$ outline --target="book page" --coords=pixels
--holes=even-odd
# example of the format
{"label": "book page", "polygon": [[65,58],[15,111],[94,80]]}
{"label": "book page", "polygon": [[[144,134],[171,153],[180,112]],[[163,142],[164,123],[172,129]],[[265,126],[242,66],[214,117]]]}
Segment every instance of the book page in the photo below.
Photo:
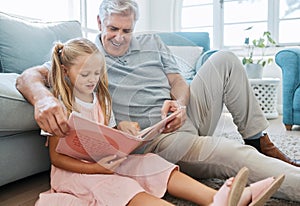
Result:
{"label": "book page", "polygon": [[120,157],[126,156],[139,146],[143,141],[131,135],[98,123],[89,120],[81,117],[76,114],[72,113],[69,120],[70,132],[68,136],[60,138],[59,142],[56,149],[57,152],[68,155],[75,158],[80,159],[91,161],[98,161],[102,158],[109,155],[116,155]]}
{"label": "book page", "polygon": [[120,157],[126,156],[139,147],[144,144],[150,141],[159,135],[164,129],[166,124],[176,117],[176,115],[181,111],[176,111],[164,119],[152,126],[141,131],[139,135],[135,136],[113,128],[92,121],[82,117],[75,113],[71,113],[69,120],[70,131],[69,135],[61,138],[60,139],[57,146],[56,151],[60,153],[65,154],[78,159],[81,159],[93,162],[98,161],[102,158],[109,155],[116,155]]}
{"label": "book page", "polygon": [[150,127],[146,128],[140,132],[138,136],[144,140],[144,141],[148,141],[153,139],[159,135],[160,134],[161,134],[167,124],[168,123],[174,119],[181,111],[182,110],[178,110],[172,113],[164,119]]}

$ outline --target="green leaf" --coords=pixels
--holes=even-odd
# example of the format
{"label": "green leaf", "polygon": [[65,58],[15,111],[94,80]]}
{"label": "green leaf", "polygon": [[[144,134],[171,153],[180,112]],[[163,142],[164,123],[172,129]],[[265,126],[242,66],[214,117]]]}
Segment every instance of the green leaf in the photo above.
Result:
{"label": "green leaf", "polygon": [[250,30],[254,27],[252,26],[249,27],[244,30]]}
{"label": "green leaf", "polygon": [[264,45],[265,40],[262,38],[261,37],[258,41],[256,46],[260,48],[265,48],[265,43]]}
{"label": "green leaf", "polygon": [[[253,56],[254,48],[260,48],[261,50],[261,59],[260,59],[257,61],[255,61],[256,63],[262,65],[264,68],[264,66],[273,62],[273,59],[271,58],[264,60],[264,50],[269,44],[276,45],[276,42],[272,39],[271,34],[269,31],[265,31],[261,37],[252,40],[252,46],[250,43],[249,38],[245,38],[245,40],[244,44],[247,45],[248,53],[248,55],[242,59],[242,63],[245,65],[246,64],[252,64],[254,63]],[[248,28],[244,30],[248,30],[252,29],[252,27],[248,27]]]}
{"label": "green leaf", "polygon": [[275,45],[277,43],[269,36],[267,36],[268,40],[271,44]]}
{"label": "green leaf", "polygon": [[273,63],[273,59],[271,58],[269,58],[267,63],[269,63],[267,64]]}
{"label": "green leaf", "polygon": [[263,36],[270,36],[272,34],[268,31],[265,31],[263,34]]}

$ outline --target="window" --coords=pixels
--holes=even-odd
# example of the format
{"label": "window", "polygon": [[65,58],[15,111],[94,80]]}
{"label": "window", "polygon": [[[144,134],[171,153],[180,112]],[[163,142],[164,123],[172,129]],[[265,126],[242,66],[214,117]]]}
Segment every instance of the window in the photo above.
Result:
{"label": "window", "polygon": [[[270,31],[278,44],[282,46],[300,44],[300,30],[294,28],[298,28],[300,24],[300,1],[296,0],[183,0],[182,2],[180,27],[182,31],[205,31],[209,32],[212,39],[212,47],[217,48],[225,48],[237,46],[241,46],[243,44],[245,37],[256,38],[262,35],[263,31]],[[249,30],[246,28],[252,28]]]}
{"label": "window", "polygon": [[81,0],[81,19],[80,21],[82,26],[83,34],[85,37],[93,41],[95,40],[96,36],[99,32],[97,22],[97,17],[99,10],[100,3],[103,1],[99,0]]}
{"label": "window", "polygon": [[[240,1],[234,0],[236,1],[225,0],[223,4],[223,8],[224,14],[223,18],[224,26],[223,36],[224,40],[224,46],[235,46],[243,44],[245,37],[252,39],[257,37],[257,35],[261,36],[264,31],[268,30],[268,0],[244,1]],[[253,28],[249,30],[245,30],[248,28]]]}
{"label": "window", "polygon": [[208,31],[212,32],[213,26],[213,2],[212,0],[208,0],[204,1],[203,0],[199,1],[189,0],[184,0],[183,3],[182,16],[181,20],[182,30],[189,31],[197,30],[198,31]]}
{"label": "window", "polygon": [[75,10],[77,1],[67,0],[54,0],[50,1],[30,0],[25,1],[21,0],[10,0],[8,1],[0,1],[0,7],[2,12],[6,12],[11,14],[15,14],[21,16],[28,17],[34,19],[38,19],[46,21],[58,21],[71,19],[75,19],[79,20],[76,14]]}
{"label": "window", "polygon": [[53,0],[49,1],[33,0],[10,0],[8,1],[0,1],[0,7],[2,12],[13,14],[24,17],[46,21],[58,21],[73,20],[77,20],[81,23],[83,34],[83,36],[88,38],[93,41],[94,41],[96,35],[99,33],[97,24],[97,20],[98,8],[102,0]]}
{"label": "window", "polygon": [[287,44],[295,42],[299,43],[300,41],[300,32],[299,28],[300,24],[300,1],[296,0],[280,0],[280,4],[279,9],[280,7],[279,16],[279,29],[278,27],[279,32],[278,36],[279,38],[279,42],[283,43],[287,43]]}

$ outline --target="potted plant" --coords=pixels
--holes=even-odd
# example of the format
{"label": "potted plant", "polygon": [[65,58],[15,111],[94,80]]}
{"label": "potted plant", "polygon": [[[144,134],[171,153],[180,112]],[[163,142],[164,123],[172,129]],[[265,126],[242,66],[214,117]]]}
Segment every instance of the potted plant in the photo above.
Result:
{"label": "potted plant", "polygon": [[[265,51],[267,47],[274,46],[276,45],[276,43],[271,36],[271,34],[269,31],[265,31],[262,36],[257,39],[253,39],[251,45],[249,37],[245,38],[245,44],[247,51],[247,56],[242,58],[242,62],[247,72],[248,78],[253,79],[262,78],[263,68],[267,65],[273,62],[273,58],[265,58]],[[254,51],[256,50],[258,49],[260,50],[260,54],[258,56],[254,56]],[[253,28],[251,27],[246,30]]]}

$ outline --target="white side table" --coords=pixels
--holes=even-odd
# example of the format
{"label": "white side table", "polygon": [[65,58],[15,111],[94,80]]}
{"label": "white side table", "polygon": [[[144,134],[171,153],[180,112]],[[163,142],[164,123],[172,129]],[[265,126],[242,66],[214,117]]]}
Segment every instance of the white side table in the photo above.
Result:
{"label": "white side table", "polygon": [[278,116],[278,112],[276,108],[277,104],[277,93],[278,87],[280,83],[280,79],[278,78],[263,78],[261,79],[249,79],[250,84],[254,92],[254,93],[258,100],[260,104],[261,108],[264,113],[266,118],[269,119],[277,118]]}

